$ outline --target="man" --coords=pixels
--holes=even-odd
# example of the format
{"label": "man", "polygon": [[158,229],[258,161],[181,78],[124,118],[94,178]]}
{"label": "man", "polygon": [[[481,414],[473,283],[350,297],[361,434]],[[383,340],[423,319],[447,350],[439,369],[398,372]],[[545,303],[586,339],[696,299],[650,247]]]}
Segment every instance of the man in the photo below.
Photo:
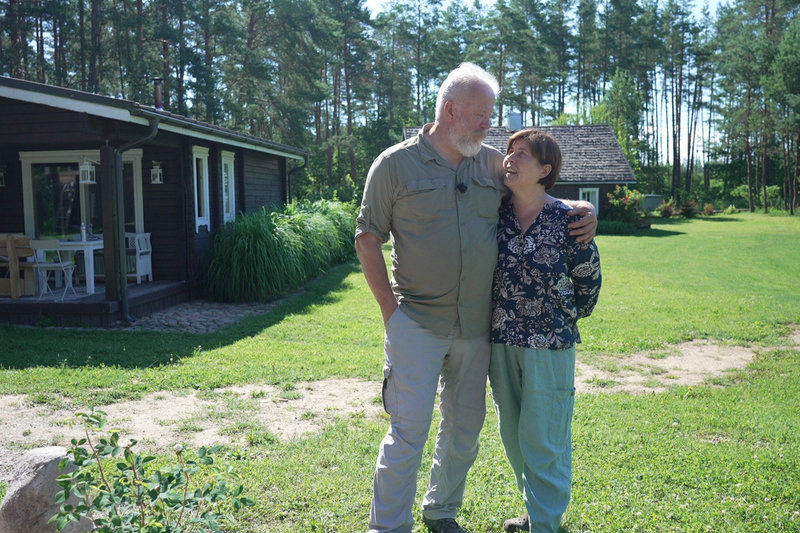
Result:
{"label": "man", "polygon": [[[418,135],[386,150],[374,162],[368,174],[356,231],[356,249],[366,280],[380,308],[385,326],[384,406],[390,417],[390,426],[381,444],[375,472],[369,532],[411,532],[417,473],[430,426],[437,387],[441,378],[440,410],[442,414],[428,486],[422,505],[424,525],[435,533],[463,533],[454,519],[462,503],[466,475],[478,454],[478,439],[485,416],[485,397],[490,348],[488,334],[490,322],[492,277],[497,255],[496,233],[497,212],[504,189],[502,185],[502,153],[482,144],[488,130],[498,89],[497,81],[481,68],[466,62],[449,74],[438,93],[435,122],[424,126]],[[392,281],[388,277],[380,245],[392,238]],[[577,228],[585,240],[592,239],[596,220],[585,216]]]}

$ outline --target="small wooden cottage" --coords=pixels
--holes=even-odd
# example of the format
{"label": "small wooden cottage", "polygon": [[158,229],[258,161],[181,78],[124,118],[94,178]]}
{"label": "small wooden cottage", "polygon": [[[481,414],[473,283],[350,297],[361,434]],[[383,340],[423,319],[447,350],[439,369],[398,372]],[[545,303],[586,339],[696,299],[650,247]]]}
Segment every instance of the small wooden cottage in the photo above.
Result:
{"label": "small wooden cottage", "polygon": [[[556,139],[562,152],[563,161],[560,176],[551,194],[559,198],[576,200],[580,199],[592,202],[600,215],[607,204],[607,194],[613,191],[616,186],[626,185],[630,187],[636,185],[636,177],[610,126],[606,125],[580,125],[576,126],[540,126],[536,128],[546,131]],[[508,139],[514,132],[503,127],[495,127],[490,129],[485,142],[505,153]],[[417,134],[419,127],[405,128],[405,139]]]}
{"label": "small wooden cottage", "polygon": [[[16,280],[14,295],[4,294],[0,283],[0,321],[19,323],[45,321],[60,325],[110,326],[201,295],[212,237],[224,223],[243,213],[285,203],[290,195],[290,173],[304,165],[309,152],[161,110],[159,85],[154,86],[154,106],[6,77],[0,78],[0,228],[0,236],[12,234],[27,240],[22,247],[31,249],[13,276],[0,250],[0,276]],[[46,267],[33,267],[34,259],[52,263],[55,253],[74,270],[49,273]],[[56,251],[45,247],[56,242]]]}

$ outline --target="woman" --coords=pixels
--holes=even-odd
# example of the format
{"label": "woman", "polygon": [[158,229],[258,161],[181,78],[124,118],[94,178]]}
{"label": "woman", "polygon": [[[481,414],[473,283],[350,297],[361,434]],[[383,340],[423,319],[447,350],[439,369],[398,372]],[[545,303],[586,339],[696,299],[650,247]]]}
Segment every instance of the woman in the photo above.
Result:
{"label": "woman", "polygon": [[504,164],[506,185],[512,194],[501,206],[497,233],[499,250],[493,288],[492,353],[489,376],[498,415],[501,438],[527,509],[526,516],[506,521],[503,526],[506,531],[556,532],[570,497],[571,471],[571,425],[574,401],[575,342],[580,342],[576,320],[590,314],[597,300],[601,283],[599,256],[595,243],[581,244],[569,235],[567,226],[575,217],[567,216],[570,207],[546,193],[554,186],[561,167],[561,152],[555,140],[543,132],[529,129],[517,132],[509,139]]}

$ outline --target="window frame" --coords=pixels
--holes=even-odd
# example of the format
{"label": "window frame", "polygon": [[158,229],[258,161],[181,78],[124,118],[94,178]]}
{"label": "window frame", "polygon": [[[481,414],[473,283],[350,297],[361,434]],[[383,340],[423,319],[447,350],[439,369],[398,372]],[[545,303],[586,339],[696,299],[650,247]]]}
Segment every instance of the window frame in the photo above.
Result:
{"label": "window frame", "polygon": [[[599,199],[600,201],[599,187],[579,187],[579,200],[584,200],[590,202],[594,207],[597,215],[599,216],[600,210]],[[584,199],[584,193],[588,193],[589,199]]]}
{"label": "window frame", "polygon": [[235,181],[236,183],[235,157],[235,153],[228,151],[221,151],[221,174],[223,222],[235,220],[237,211],[236,206]]}
{"label": "window frame", "polygon": [[[193,206],[195,213],[195,232],[199,233],[201,227],[206,225],[207,231],[211,231],[210,203],[209,194],[210,189],[209,184],[209,171],[208,167],[209,155],[209,151],[208,147],[192,146],[192,175],[194,198],[194,202]],[[203,211],[203,216],[198,211],[198,206],[202,207]],[[198,190],[198,180],[200,183],[200,190]],[[198,170],[200,170],[200,176],[198,176]],[[202,193],[201,197],[197,196]]]}
{"label": "window frame", "polygon": [[[96,162],[100,162],[100,151],[96,149],[84,150],[32,151],[19,152],[23,181],[23,192],[24,230],[26,235],[32,238],[36,237],[36,230],[33,185],[32,165],[38,164],[73,163],[77,166],[86,159]],[[122,153],[122,163],[132,163],[134,202],[134,220],[136,232],[144,232],[143,219],[142,164],[143,149],[132,149]],[[87,195],[81,193],[81,217],[83,218],[86,209],[83,204]],[[79,184],[79,187],[91,187],[91,184]]]}

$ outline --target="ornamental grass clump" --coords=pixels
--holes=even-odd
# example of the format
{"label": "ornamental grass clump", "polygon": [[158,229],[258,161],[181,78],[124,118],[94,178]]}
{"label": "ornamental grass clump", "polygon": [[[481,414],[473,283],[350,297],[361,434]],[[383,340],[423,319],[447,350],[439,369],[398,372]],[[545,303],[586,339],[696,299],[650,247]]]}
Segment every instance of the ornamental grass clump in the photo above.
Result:
{"label": "ornamental grass clump", "polygon": [[329,268],[354,256],[355,206],[338,202],[321,200],[313,203],[292,203],[280,210],[266,209],[240,216],[220,229],[213,241],[208,276],[210,298],[224,302],[268,301],[281,297]]}
{"label": "ornamental grass clump", "polygon": [[337,235],[338,243],[333,255],[333,261],[340,262],[351,259],[354,253],[353,240],[354,238],[356,217],[359,210],[358,204],[341,202],[328,200],[318,200],[309,206],[310,209],[323,215],[334,225]]}
{"label": "ornamental grass clump", "polygon": [[[91,434],[104,428],[107,416],[105,412],[93,409],[90,413],[76,413],[84,425],[85,439],[73,439],[67,457],[61,461],[59,466],[62,471],[70,461],[75,465],[76,469],[58,477],[57,483],[61,489],[56,495],[56,503],[62,503],[60,511],[49,520],[59,532],[70,523],[86,519],[91,522],[93,533],[137,533],[202,532],[221,531],[219,520],[233,511],[255,505],[253,501],[243,496],[244,488],[240,485],[232,489],[228,485],[228,480],[238,478],[230,469],[222,469],[215,465],[212,455],[222,447],[200,448],[193,459],[179,444],[175,448],[176,465],[154,469],[155,456],[140,456],[132,450],[137,441],[133,440],[124,445],[120,443],[118,430],[111,430],[110,435],[94,440]],[[72,494],[80,500],[76,506],[65,503]]]}
{"label": "ornamental grass clump", "polygon": [[303,276],[299,255],[299,240],[293,235],[277,230],[271,211],[264,209],[257,212],[242,216],[224,226],[216,235],[212,247],[212,258],[209,265],[209,293],[213,299],[224,302],[245,301],[266,301],[286,292],[289,288],[299,283]]}
{"label": "ornamental grass clump", "polygon": [[279,234],[292,243],[299,253],[300,270],[302,274],[300,279],[296,280],[298,285],[307,278],[317,276],[333,263],[333,253],[339,243],[335,228],[330,220],[318,213],[301,211],[290,214],[274,214],[276,228]]}

